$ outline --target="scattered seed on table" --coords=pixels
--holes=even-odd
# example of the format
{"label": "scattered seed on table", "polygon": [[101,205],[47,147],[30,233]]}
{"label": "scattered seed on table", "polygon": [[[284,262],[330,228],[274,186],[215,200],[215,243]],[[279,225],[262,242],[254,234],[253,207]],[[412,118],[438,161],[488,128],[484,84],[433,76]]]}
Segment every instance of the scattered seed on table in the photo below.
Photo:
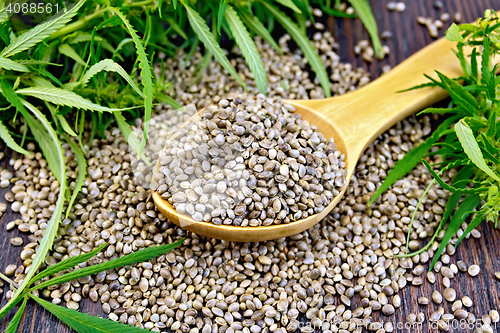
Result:
{"label": "scattered seed on table", "polygon": [[394,306],[390,304],[387,304],[382,307],[382,312],[386,315],[390,315],[394,314],[395,310]]}
{"label": "scattered seed on table", "polygon": [[454,317],[458,320],[465,320],[468,316],[468,315],[467,311],[462,309],[457,309],[459,310],[454,311]]}
{"label": "scattered seed on table", "polygon": [[459,300],[455,301],[452,305],[452,312],[456,312],[454,311],[461,309],[463,304],[461,300]]}
{"label": "scattered seed on table", "polygon": [[469,265],[468,271],[469,275],[473,277],[477,276],[480,272],[480,267],[477,265],[471,265],[470,267]]}
{"label": "scattered seed on table", "polygon": [[449,302],[454,302],[456,298],[456,291],[452,288],[448,288],[450,287],[446,288],[443,294],[445,299]]}
{"label": "scattered seed on table", "polygon": [[442,282],[444,287],[447,288],[451,286],[451,282],[450,278],[449,278],[445,276],[444,278],[443,276]]}
{"label": "scattered seed on table", "polygon": [[417,304],[424,305],[428,305],[429,303],[429,299],[426,297],[419,297],[417,301],[419,303]]}
{"label": "scattered seed on table", "polygon": [[491,316],[491,321],[494,323],[498,323],[500,320],[499,312],[496,310],[491,310],[489,313],[490,318]]}
{"label": "scattered seed on table", "polygon": [[9,265],[8,265],[5,270],[5,274],[6,276],[10,276],[14,275],[15,270],[16,272],[17,266],[13,264]]}
{"label": "scattered seed on table", "polygon": [[470,297],[466,296],[465,295],[462,299],[462,304],[466,307],[470,307],[474,304],[473,303]]}
{"label": "scattered seed on table", "polygon": [[17,247],[18,246],[24,245],[23,244],[23,239],[19,237],[15,237],[11,239],[11,243],[12,245]]}
{"label": "scattered seed on table", "polygon": [[448,322],[454,319],[455,318],[453,314],[447,313],[446,313],[442,315],[441,319],[447,322]]}
{"label": "scattered seed on table", "polygon": [[449,331],[449,326],[445,321],[440,319],[439,321],[438,319],[438,328],[443,331]]}
{"label": "scattered seed on table", "polygon": [[402,12],[405,11],[406,7],[405,3],[401,2],[398,2],[396,5],[394,10],[398,12]]}
{"label": "scattered seed on table", "polygon": [[442,316],[440,312],[436,311],[432,313],[429,319],[434,322],[439,321],[437,320],[441,319],[441,315]]}
{"label": "scattered seed on table", "polygon": [[427,274],[427,278],[430,283],[433,284],[436,282],[436,278],[434,272],[430,271],[428,271]]}
{"label": "scattered seed on table", "polygon": [[439,291],[435,290],[432,294],[432,300],[437,304],[441,304],[443,300],[443,297]]}
{"label": "scattered seed on table", "polygon": [[458,260],[457,265],[460,271],[465,272],[466,272],[468,268],[465,262],[461,261],[459,261]]}

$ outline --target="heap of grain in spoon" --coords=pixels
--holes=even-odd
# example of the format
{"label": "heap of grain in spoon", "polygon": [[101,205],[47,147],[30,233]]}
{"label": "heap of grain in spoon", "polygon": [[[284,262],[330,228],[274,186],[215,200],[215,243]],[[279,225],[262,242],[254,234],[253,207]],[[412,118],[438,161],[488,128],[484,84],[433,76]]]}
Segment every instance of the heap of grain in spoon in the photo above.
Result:
{"label": "heap of grain in spoon", "polygon": [[343,154],[338,151],[333,139],[326,139],[315,127],[294,113],[294,107],[285,103],[279,98],[267,98],[263,95],[252,96],[241,94],[231,94],[225,99],[221,99],[192,118],[169,139],[159,156],[159,170],[154,176],[155,183],[153,187],[181,214],[190,215],[194,220],[209,222],[217,225],[254,226],[265,226],[292,222],[322,212],[335,196],[339,194],[346,181],[346,172]]}

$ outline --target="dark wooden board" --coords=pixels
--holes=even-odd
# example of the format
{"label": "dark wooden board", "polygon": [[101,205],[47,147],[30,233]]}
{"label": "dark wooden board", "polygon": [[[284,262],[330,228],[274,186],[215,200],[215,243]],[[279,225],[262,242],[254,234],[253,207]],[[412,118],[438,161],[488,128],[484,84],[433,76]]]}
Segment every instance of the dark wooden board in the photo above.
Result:
{"label": "dark wooden board", "polygon": [[[434,0],[406,0],[406,10],[401,13],[387,11],[385,7],[388,0],[370,0],[380,31],[392,31],[393,38],[382,43],[390,47],[391,53],[382,61],[375,60],[370,66],[352,52],[354,47],[360,39],[368,39],[360,20],[324,19],[328,29],[332,32],[340,46],[339,54],[342,61],[367,69],[373,78],[378,77],[382,71],[382,66],[389,64],[393,67],[426,45],[433,41],[426,29],[418,24],[416,20],[418,16],[430,17],[437,19],[441,13],[448,12],[452,17],[455,12],[460,12],[464,22],[471,22],[483,14],[486,8],[500,9],[500,0],[442,0],[444,7],[438,11],[432,5]],[[479,263],[482,272],[478,277],[472,278],[461,274],[453,280],[452,285],[457,291],[459,297],[467,295],[473,300],[474,306],[471,311],[479,318],[493,309],[500,309],[500,281],[494,279],[494,271],[500,271],[500,231],[494,229],[491,224],[480,226],[483,237],[477,240],[471,238],[460,245],[456,257],[469,264]],[[402,299],[402,307],[396,311],[395,315],[389,317],[383,316],[378,313],[374,315],[374,320],[392,321],[395,326],[400,325],[401,329],[396,329],[396,332],[436,332],[427,324],[421,327],[405,327],[407,315],[411,313],[425,312],[427,319],[433,311],[437,310],[437,306],[430,304],[426,307],[418,306],[416,301],[419,296],[429,296],[435,288],[425,281],[424,285],[418,287],[408,286],[400,295]],[[45,310],[29,301],[26,312],[22,319],[19,332],[52,333],[65,333],[70,331],[67,327]],[[8,264],[21,264],[20,254],[22,247],[16,248],[10,245],[10,238],[20,236],[28,243],[27,236],[17,231],[8,232],[4,229],[7,223],[18,217],[9,209],[0,219],[0,269],[2,273]],[[99,303],[92,303],[88,298],[81,302],[81,311],[96,316],[104,316]],[[0,329],[4,331],[15,312],[11,312],[0,324]],[[0,201],[4,201],[5,190],[0,190]],[[0,164],[5,167],[8,162],[5,158]],[[4,295],[2,295],[1,306],[6,303]],[[473,332],[467,328],[464,332]],[[445,32],[441,29],[440,36]],[[463,331],[459,329],[452,332]]]}

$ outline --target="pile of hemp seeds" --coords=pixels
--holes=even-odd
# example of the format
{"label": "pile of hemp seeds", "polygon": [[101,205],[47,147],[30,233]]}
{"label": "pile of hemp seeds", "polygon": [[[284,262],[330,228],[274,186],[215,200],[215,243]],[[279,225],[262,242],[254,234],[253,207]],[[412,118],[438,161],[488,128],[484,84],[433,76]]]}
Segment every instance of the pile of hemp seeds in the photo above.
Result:
{"label": "pile of hemp seeds", "polygon": [[209,105],[180,127],[166,142],[165,148],[159,154],[159,169],[154,175],[155,190],[174,207],[177,213],[190,216],[196,221],[210,222],[216,225],[230,225],[242,227],[268,226],[274,224],[287,224],[322,212],[332,199],[340,193],[346,182],[344,155],[338,150],[332,138],[327,140],[317,128],[301,118],[300,114],[294,114],[295,106],[281,102],[281,98],[267,98],[261,94],[255,96],[231,93],[216,104]]}
{"label": "pile of hemp seeds", "polygon": [[[477,268],[453,261],[454,247],[450,244],[432,272],[425,274],[426,267],[438,246],[437,241],[427,250],[412,258],[402,259],[392,256],[405,252],[406,236],[410,233],[410,250],[418,250],[436,229],[442,216],[448,193],[434,184],[418,210],[411,232],[408,224],[419,200],[432,177],[421,164],[393,186],[369,207],[368,202],[394,164],[432,132],[431,119],[427,116],[417,118],[413,116],[400,122],[382,135],[364,151],[342,200],[325,219],[310,229],[295,236],[259,243],[237,243],[207,238],[187,233],[169,221],[156,209],[147,186],[151,181],[151,175],[140,161],[134,160],[119,129],[111,126],[102,138],[87,144],[88,175],[81,193],[67,219],[62,221],[53,249],[45,262],[50,265],[72,256],[91,251],[105,242],[110,243],[104,251],[85,264],[91,265],[158,244],[170,243],[187,236],[182,246],[151,261],[101,273],[42,290],[40,294],[54,303],[78,310],[83,297],[99,303],[109,319],[158,332],[208,333],[313,332],[363,332],[364,328],[379,333],[395,331],[397,326],[390,319],[402,302],[399,292],[408,285],[420,286],[426,280],[444,293],[444,300],[436,296],[419,298],[419,305],[431,306],[430,297],[440,308],[428,319],[422,312],[409,314],[408,322],[434,321],[443,330],[448,330],[451,317],[475,321],[467,295],[457,295],[452,286],[457,275],[467,269],[471,275],[479,274]],[[4,273],[20,284],[29,267],[57,199],[59,186],[40,153],[36,152],[33,158],[13,154],[8,168],[0,171],[0,185],[11,188],[4,197],[12,210],[20,213],[20,218],[7,224],[8,231],[16,228],[27,234],[28,244],[13,238],[12,246],[24,246],[21,256],[24,265],[8,265]],[[192,115],[206,106],[218,102],[232,93],[242,93],[241,87],[214,61],[210,62],[206,71],[197,82],[193,82],[202,54],[198,52],[189,60],[180,50],[176,57],[164,60],[166,80],[172,81],[176,99],[184,105],[184,110],[175,110],[165,104],[157,106],[149,134],[150,158],[157,158],[167,139]],[[268,97],[296,99],[324,97],[319,83],[310,77],[301,51],[288,49],[289,36],[285,35],[279,40],[282,56],[257,37],[256,43],[265,61],[270,90]],[[338,46],[329,33],[315,33],[313,42],[330,75],[332,95],[345,93],[368,83],[369,77],[365,71],[340,62],[336,50]],[[239,55],[231,61],[254,95],[258,93],[244,59]],[[64,145],[65,155],[72,183],[76,178],[76,162],[69,146]],[[499,321],[495,309],[481,318],[486,325],[475,332],[491,332],[486,323]],[[453,177],[455,170],[450,170],[441,176],[446,181]],[[467,226],[465,222],[451,243],[456,242]],[[5,290],[7,300],[12,296],[12,290]],[[36,146],[29,144],[27,150],[34,151]],[[480,237],[480,232],[474,231],[472,237]],[[436,239],[442,240],[443,229]],[[154,73],[161,73],[159,64]]]}

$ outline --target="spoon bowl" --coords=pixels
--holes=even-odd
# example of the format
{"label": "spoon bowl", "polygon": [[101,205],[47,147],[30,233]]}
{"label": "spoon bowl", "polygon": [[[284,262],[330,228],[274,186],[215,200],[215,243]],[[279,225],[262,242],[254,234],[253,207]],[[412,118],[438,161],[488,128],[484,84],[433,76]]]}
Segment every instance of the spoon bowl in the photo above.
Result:
{"label": "spoon bowl", "polygon": [[[253,242],[270,240],[294,235],[306,230],[322,220],[338,203],[343,197],[356,166],[358,160],[365,148],[381,134],[399,121],[447,96],[446,90],[436,87],[429,87],[397,93],[400,91],[427,82],[424,73],[437,80],[436,70],[451,78],[462,76],[463,72],[459,61],[452,51],[456,44],[441,38],[408,58],[389,72],[363,87],[343,95],[330,98],[310,100],[288,100],[284,102],[295,106],[295,113],[299,114],[327,138],[333,137],[339,151],[345,155],[345,166],[347,170],[346,184],[342,190],[322,212],[287,224],[274,224],[269,226],[245,227],[218,225],[208,222],[198,222],[186,215],[178,214],[172,205],[161,197],[159,193],[153,191],[153,200],[163,215],[180,227],[197,234],[214,238],[240,242]],[[159,169],[159,161],[155,168],[155,174]],[[472,50],[465,50],[469,55]],[[493,62],[499,62],[497,57]]]}

